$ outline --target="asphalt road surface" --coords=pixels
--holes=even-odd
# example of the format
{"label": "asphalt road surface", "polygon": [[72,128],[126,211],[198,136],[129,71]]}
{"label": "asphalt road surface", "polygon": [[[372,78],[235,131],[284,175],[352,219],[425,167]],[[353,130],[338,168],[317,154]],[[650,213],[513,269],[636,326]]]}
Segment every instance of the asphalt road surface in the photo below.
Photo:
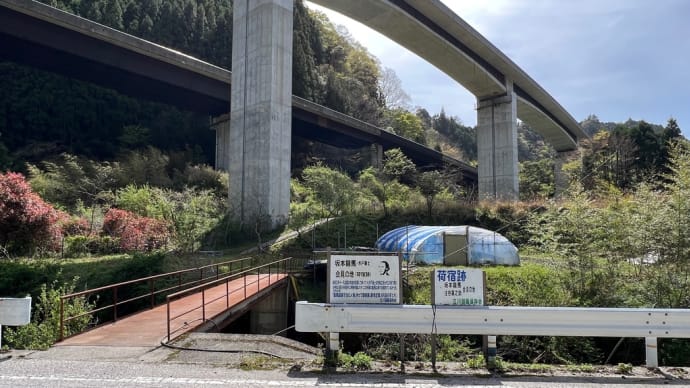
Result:
{"label": "asphalt road surface", "polygon": [[72,388],[101,387],[317,387],[380,387],[384,388],[487,387],[621,387],[630,388],[668,386],[689,386],[678,380],[650,379],[623,379],[619,376],[603,377],[550,377],[546,376],[509,378],[499,377],[471,377],[416,376],[395,374],[330,374],[281,371],[248,371],[224,367],[193,364],[175,364],[152,362],[48,360],[50,359],[12,358],[0,362],[0,387],[14,388],[25,387],[68,387]]}
{"label": "asphalt road surface", "polygon": [[[506,376],[490,374],[486,369],[466,371],[443,370],[437,375],[428,370],[417,370],[411,363],[405,374],[396,369],[380,370],[376,373],[349,372],[325,373],[313,362],[319,356],[279,343],[269,348],[261,348],[263,354],[246,352],[252,345],[231,336],[224,341],[217,335],[190,335],[185,344],[199,348],[222,347],[226,352],[205,352],[164,348],[81,346],[56,346],[47,351],[15,351],[0,355],[0,388],[45,387],[83,388],[88,387],[108,388],[113,387],[239,387],[243,388],[266,387],[367,387],[394,388],[501,387],[529,388],[578,387],[620,387],[629,388],[671,386],[690,386],[690,369],[675,370],[675,375],[639,368],[635,375],[625,376],[616,373],[583,375],[567,374]],[[266,346],[265,341],[257,341],[257,346]],[[279,354],[281,358],[266,357],[270,354]]]}

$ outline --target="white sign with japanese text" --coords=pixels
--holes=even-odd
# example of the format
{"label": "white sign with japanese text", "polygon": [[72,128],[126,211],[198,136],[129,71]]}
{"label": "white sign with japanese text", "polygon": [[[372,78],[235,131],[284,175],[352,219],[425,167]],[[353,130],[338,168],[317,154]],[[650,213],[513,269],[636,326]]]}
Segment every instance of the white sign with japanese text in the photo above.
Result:
{"label": "white sign with japanese text", "polygon": [[379,304],[401,304],[401,269],[399,255],[331,255],[329,262],[329,303],[356,303]]}
{"label": "white sign with japanese text", "polygon": [[474,305],[479,306],[484,305],[484,274],[482,270],[478,269],[456,268],[437,268],[432,273],[433,292],[432,295],[434,305]]}

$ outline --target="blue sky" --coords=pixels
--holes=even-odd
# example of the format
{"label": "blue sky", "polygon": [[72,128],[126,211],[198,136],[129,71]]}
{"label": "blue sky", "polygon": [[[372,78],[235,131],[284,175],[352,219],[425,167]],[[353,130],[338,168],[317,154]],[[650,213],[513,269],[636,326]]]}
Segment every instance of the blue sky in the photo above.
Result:
{"label": "blue sky", "polygon": [[[487,38],[551,94],[578,122],[595,113],[601,121],[623,122],[629,118],[665,125],[669,117],[675,117],[685,136],[690,139],[690,0],[441,0],[445,4]],[[413,106],[425,107],[433,115],[443,108],[449,114],[459,117],[465,125],[475,125],[474,97],[461,86],[415,55],[374,31],[337,13],[308,4],[308,6],[324,11],[335,24],[344,25],[355,39],[365,46],[385,67],[392,68],[401,80],[403,88],[411,97]]]}

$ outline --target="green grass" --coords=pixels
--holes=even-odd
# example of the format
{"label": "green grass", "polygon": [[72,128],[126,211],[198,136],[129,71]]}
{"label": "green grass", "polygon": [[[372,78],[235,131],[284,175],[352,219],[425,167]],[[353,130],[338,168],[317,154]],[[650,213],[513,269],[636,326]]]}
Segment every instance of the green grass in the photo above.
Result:
{"label": "green grass", "polygon": [[241,362],[240,360],[239,368],[245,371],[260,370],[271,370],[283,364],[284,362],[283,360],[267,356],[261,355],[251,355],[242,357]]}
{"label": "green grass", "polygon": [[596,371],[598,369],[593,366],[594,365],[588,364],[571,364],[573,365],[568,365],[567,364],[566,369],[573,372],[582,373],[592,373]]}

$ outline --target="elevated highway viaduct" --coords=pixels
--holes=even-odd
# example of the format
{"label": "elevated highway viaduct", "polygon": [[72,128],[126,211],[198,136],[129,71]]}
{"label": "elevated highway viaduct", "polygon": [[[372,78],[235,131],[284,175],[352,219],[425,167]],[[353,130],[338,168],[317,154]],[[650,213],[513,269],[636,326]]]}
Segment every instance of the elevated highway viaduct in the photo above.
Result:
{"label": "elevated highway viaduct", "polygon": [[[243,222],[266,214],[275,226],[284,221],[289,209],[290,148],[293,123],[309,123],[323,137],[375,143],[385,147],[391,142],[409,144],[406,153],[416,160],[421,153],[448,162],[444,156],[365,124],[292,96],[292,0],[236,0],[233,4],[233,73],[182,54],[55,10],[33,1],[0,0],[2,11],[3,54],[18,61],[31,62],[102,83],[111,83],[116,89],[133,92],[190,109],[217,115],[227,112],[230,100],[229,125],[218,125],[219,164],[230,170],[230,198],[240,205],[237,217]],[[504,54],[438,0],[314,0],[318,4],[326,6],[362,22],[411,50],[449,75],[477,97],[479,167],[477,172],[480,198],[515,200],[518,195],[517,134],[516,124],[518,117],[538,132],[559,152],[573,150],[586,135],[568,112],[550,95]],[[476,171],[465,164],[457,162],[470,181]],[[26,29],[26,23],[34,23],[36,30]],[[79,71],[71,62],[79,58]],[[322,128],[335,135],[323,136]]]}
{"label": "elevated highway viaduct", "polygon": [[448,75],[477,97],[479,193],[482,198],[516,199],[518,195],[517,148],[516,122],[518,118],[542,135],[557,151],[562,152],[576,149],[578,140],[588,137],[575,119],[550,95],[535,81],[496,47],[451,10],[438,0],[347,0],[309,0],[314,3],[332,9],[364,24],[386,36],[415,53]]}
{"label": "elevated highway viaduct", "polygon": [[[213,117],[217,136],[216,166],[227,170],[231,162],[227,148],[232,74],[227,70],[182,53],[121,32],[34,1],[14,0],[0,0],[0,58],[39,68],[113,89],[131,96],[167,104]],[[292,133],[300,137],[343,148],[375,147],[376,155],[390,148],[400,148],[419,166],[426,169],[436,169],[451,166],[461,173],[461,181],[468,186],[477,186],[477,169],[466,163],[372,125],[293,95],[292,100]]]}

